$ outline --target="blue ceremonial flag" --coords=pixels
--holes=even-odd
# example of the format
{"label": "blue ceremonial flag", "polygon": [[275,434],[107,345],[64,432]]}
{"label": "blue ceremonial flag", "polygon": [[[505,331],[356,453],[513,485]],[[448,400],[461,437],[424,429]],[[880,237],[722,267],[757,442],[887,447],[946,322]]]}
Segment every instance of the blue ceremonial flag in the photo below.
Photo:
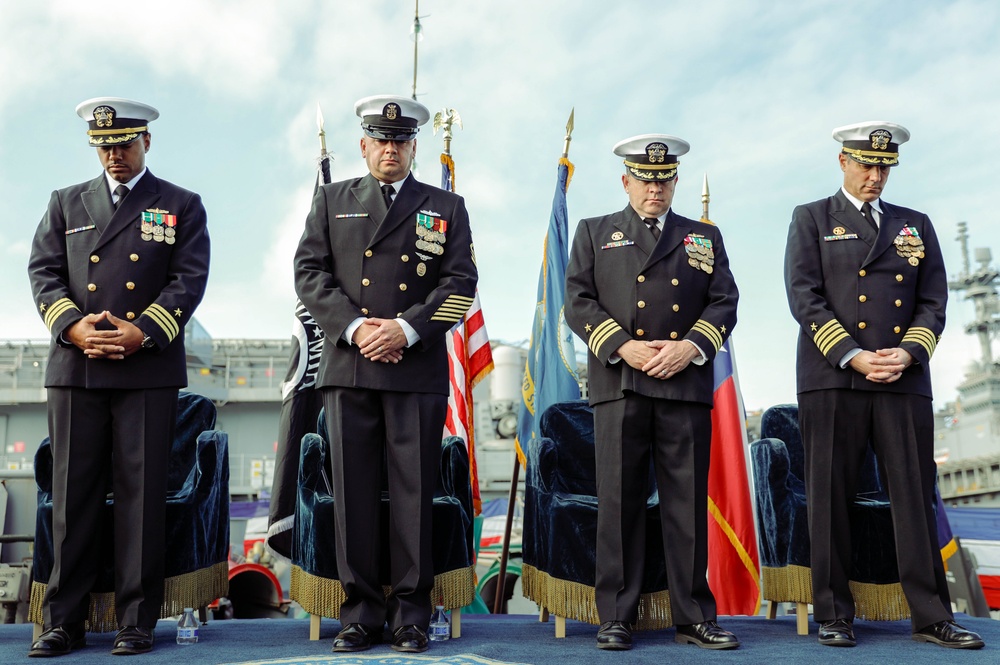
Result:
{"label": "blue ceremonial flag", "polygon": [[518,460],[523,467],[526,463],[523,447],[539,433],[539,419],[547,407],[555,403],[580,398],[575,348],[572,332],[566,323],[564,312],[565,290],[565,279],[569,253],[568,218],[566,195],[573,169],[572,163],[564,157],[559,160],[557,184],[551,211],[549,226],[545,239],[543,261],[539,276],[535,312],[527,359],[522,380],[522,398],[518,418],[518,433],[515,441]]}

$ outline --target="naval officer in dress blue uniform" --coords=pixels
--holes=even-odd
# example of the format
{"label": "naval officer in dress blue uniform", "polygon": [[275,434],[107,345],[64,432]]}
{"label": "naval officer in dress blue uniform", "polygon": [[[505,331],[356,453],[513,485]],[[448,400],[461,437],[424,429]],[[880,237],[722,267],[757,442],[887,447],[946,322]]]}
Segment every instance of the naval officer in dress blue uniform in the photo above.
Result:
{"label": "naval officer in dress blue uniform", "polygon": [[45,379],[53,463],[53,535],[54,563],[43,604],[44,631],[28,655],[59,656],[83,646],[91,589],[103,563],[91,539],[99,532],[108,488],[114,492],[115,609],[120,628],[111,653],[130,654],[150,651],[164,593],[166,469],[174,432],[178,389],[187,385],[184,327],[201,300],[207,283],[210,252],[206,213],[199,196],[154,176],[144,164],[151,142],[148,124],[160,115],[152,106],[119,98],[96,98],[81,103],[76,111],[88,124],[88,143],[95,148],[105,172],[92,181],[55,191],[35,234],[28,269],[35,304],[52,337]]}
{"label": "naval officer in dress blue uniform", "polygon": [[789,230],[785,258],[785,284],[791,311],[800,328],[797,356],[797,389],[804,450],[811,551],[814,616],[820,624],[819,642],[831,646],[854,646],[855,603],[849,586],[851,558],[849,508],[869,443],[879,460],[890,499],[901,585],[912,616],[913,639],[955,648],[981,648],[983,640],[954,623],[938,540],[935,515],[932,394],[929,362],[944,328],[948,288],[946,272],[935,230],[927,215],[880,199],[891,169],[898,164],[898,147],[909,139],[909,131],[894,122],[873,121],[836,128],[832,136],[842,147],[838,157],[844,184],[833,196],[796,207]]}
{"label": "naval officer in dress blue uniform", "polygon": [[659,491],[663,542],[676,641],[718,650],[738,647],[737,637],[717,626],[715,601],[707,582],[707,492],[713,395],[712,359],[735,327],[738,295],[719,228],[678,215],[670,208],[677,180],[678,158],[689,150],[689,143],[672,136],[651,134],[629,138],[615,145],[613,152],[624,160],[623,186],[630,203],[620,212],[579,222],[567,271],[566,319],[572,330],[588,344],[590,403],[594,406],[598,505],[596,603],[602,624],[597,636],[597,648],[619,650],[632,648],[631,625],[636,622],[644,567],[646,483],[652,459]]}
{"label": "naval officer in dress blue uniform", "polygon": [[[318,378],[329,430],[336,514],[337,567],[347,597],[339,612],[343,628],[334,641],[333,651],[362,651],[378,640],[387,621],[394,650],[414,653],[427,649],[426,631],[432,610],[431,504],[437,480],[449,388],[445,335],[472,304],[478,279],[468,217],[463,197],[417,181],[411,174],[418,128],[430,118],[426,107],[408,98],[382,95],[362,99],[354,106],[364,133],[359,146],[370,173],[362,177],[322,186],[317,190],[295,258],[296,293],[326,334]],[[379,518],[383,468],[387,469],[390,510],[388,543],[380,543]],[[390,552],[392,595],[386,600],[379,575],[379,559],[383,550]]]}

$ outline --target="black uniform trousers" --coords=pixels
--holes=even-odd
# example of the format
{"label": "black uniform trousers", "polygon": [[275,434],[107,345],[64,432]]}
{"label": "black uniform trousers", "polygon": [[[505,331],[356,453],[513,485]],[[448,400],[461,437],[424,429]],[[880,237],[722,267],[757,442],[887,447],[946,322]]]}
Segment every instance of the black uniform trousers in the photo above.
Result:
{"label": "black uniform trousers", "polygon": [[814,616],[818,622],[854,618],[855,604],[849,585],[851,566],[851,534],[848,509],[857,492],[859,477],[870,442],[877,457],[890,500],[900,580],[910,611],[914,631],[952,617],[948,588],[938,542],[934,494],[936,467],[933,457],[933,412],[930,398],[912,394],[842,389],[830,389],[799,393],[800,427],[804,441],[806,485],[811,546]]}
{"label": "black uniform trousers", "polygon": [[[339,578],[347,597],[340,610],[341,624],[360,623],[379,631],[387,621],[391,630],[407,625],[416,625],[426,630],[432,610],[430,595],[434,582],[431,536],[432,502],[438,478],[447,405],[447,395],[385,391],[340,387],[323,387],[322,392],[329,433],[336,526],[336,553]],[[386,472],[390,504],[387,547],[380,542],[380,509],[384,468]],[[391,596],[386,600],[379,576],[380,561],[386,551],[389,557]]]}
{"label": "black uniform trousers", "polygon": [[[46,627],[84,621],[87,617],[91,591],[103,565],[101,536],[110,533],[102,518],[109,489],[113,492],[115,583],[115,606],[119,625],[154,627],[159,618],[164,591],[166,485],[168,462],[176,424],[178,388],[132,390],[49,387],[47,392],[50,437],[53,457],[53,534],[54,563],[43,605],[43,619]],[[107,360],[93,360],[88,362],[116,362]]]}
{"label": "black uniform trousers", "polygon": [[658,488],[663,543],[673,622],[680,626],[716,619],[716,604],[707,581],[707,490],[711,443],[711,411],[708,405],[647,397],[627,391],[625,398],[594,405],[596,448],[598,512],[595,597],[600,621],[636,622],[641,591],[646,547],[645,521],[646,505],[650,490],[648,483],[651,456]]}

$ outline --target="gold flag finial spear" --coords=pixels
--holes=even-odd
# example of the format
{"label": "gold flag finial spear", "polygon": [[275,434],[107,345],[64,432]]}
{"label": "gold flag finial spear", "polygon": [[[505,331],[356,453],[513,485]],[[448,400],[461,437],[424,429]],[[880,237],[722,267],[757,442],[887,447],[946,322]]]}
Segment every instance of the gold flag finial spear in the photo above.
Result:
{"label": "gold flag finial spear", "polygon": [[318,135],[320,139],[321,147],[321,158],[325,158],[327,155],[327,150],[324,126],[324,119],[320,104],[317,102],[317,112],[316,119],[318,127]]}
{"label": "gold flag finial spear", "polygon": [[462,121],[457,111],[453,108],[445,108],[435,114],[433,124],[433,134],[436,135],[439,129],[443,129],[444,153],[450,156],[450,146],[453,136],[452,131],[452,127],[455,123],[459,128],[463,128]]}
{"label": "gold flag finial spear", "polygon": [[703,211],[701,221],[709,221],[709,203],[710,199],[708,182],[707,177],[707,173],[705,173],[703,181],[702,197]]}
{"label": "gold flag finial spear", "polygon": [[564,145],[562,154],[562,158],[568,158],[568,150],[572,139],[571,135],[574,128],[574,120],[575,106],[571,111],[566,127],[566,134],[564,138]]}

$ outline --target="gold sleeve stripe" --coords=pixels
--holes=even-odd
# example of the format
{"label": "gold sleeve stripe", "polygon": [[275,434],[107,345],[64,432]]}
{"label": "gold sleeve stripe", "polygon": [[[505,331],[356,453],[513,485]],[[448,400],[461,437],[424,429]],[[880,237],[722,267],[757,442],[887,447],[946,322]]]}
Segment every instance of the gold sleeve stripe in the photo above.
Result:
{"label": "gold sleeve stripe", "polygon": [[453,294],[447,297],[432,316],[430,320],[436,320],[456,322],[465,314],[474,301],[474,298],[461,296]]}
{"label": "gold sleeve stripe", "polygon": [[456,323],[463,317],[464,313],[465,312],[461,313],[452,315],[443,314],[439,312],[433,315],[430,319],[432,321],[443,321],[447,322]]}
{"label": "gold sleeve stripe", "polygon": [[161,327],[166,334],[170,342],[179,334],[179,327],[177,323],[163,307],[158,304],[154,303],[147,308],[143,313],[149,316],[155,323]]}
{"label": "gold sleeve stripe", "polygon": [[711,324],[704,320],[699,319],[691,329],[702,334],[714,345],[716,353],[719,351],[724,342],[721,333]]}
{"label": "gold sleeve stripe", "polygon": [[924,327],[913,327],[908,330],[902,339],[901,343],[909,342],[918,344],[924,348],[928,353],[928,357],[932,356],[936,348],[937,339],[933,332],[929,329]]}
{"label": "gold sleeve stripe", "polygon": [[831,319],[818,330],[814,336],[813,340],[820,351],[825,357],[840,341],[850,336],[837,319]]}
{"label": "gold sleeve stripe", "polygon": [[51,332],[54,324],[59,317],[67,311],[75,309],[79,311],[78,307],[68,298],[62,298],[50,306],[47,311],[43,320],[45,325]]}
{"label": "gold sleeve stripe", "polygon": [[595,328],[588,341],[588,345],[594,354],[599,357],[600,349],[604,342],[623,328],[613,319],[610,318]]}

